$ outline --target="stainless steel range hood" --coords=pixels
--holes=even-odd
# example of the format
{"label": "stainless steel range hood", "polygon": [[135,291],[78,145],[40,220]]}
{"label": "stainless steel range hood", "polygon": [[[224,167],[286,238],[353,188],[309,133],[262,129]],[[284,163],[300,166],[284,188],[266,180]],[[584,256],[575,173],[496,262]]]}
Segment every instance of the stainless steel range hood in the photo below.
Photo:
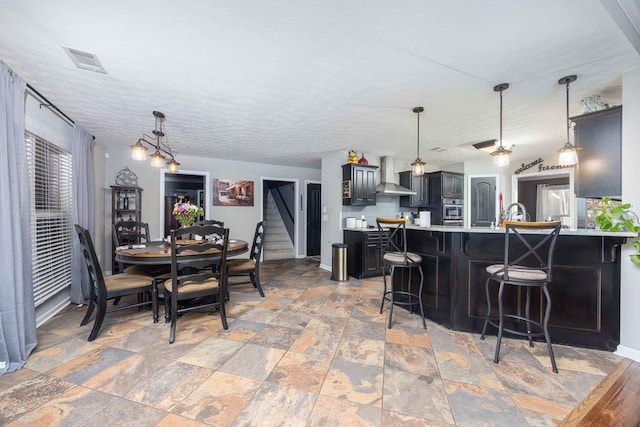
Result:
{"label": "stainless steel range hood", "polygon": [[376,187],[376,193],[380,194],[397,195],[417,195],[417,193],[396,183],[398,176],[394,171],[394,165],[393,158],[386,156],[380,158],[380,178],[381,182]]}

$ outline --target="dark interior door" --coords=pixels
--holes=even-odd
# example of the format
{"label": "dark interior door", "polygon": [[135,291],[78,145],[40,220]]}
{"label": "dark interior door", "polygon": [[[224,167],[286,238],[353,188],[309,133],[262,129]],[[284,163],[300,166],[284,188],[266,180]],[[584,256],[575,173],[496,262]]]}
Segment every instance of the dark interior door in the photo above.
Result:
{"label": "dark interior door", "polygon": [[309,183],[307,185],[307,248],[306,252],[307,256],[315,256],[320,255],[321,229],[321,221],[322,217],[321,208],[321,184]]}
{"label": "dark interior door", "polygon": [[489,227],[491,223],[496,221],[495,195],[496,193],[496,177],[472,177],[470,183],[470,191],[471,195],[470,199],[471,207],[471,221],[470,223],[472,227]]}

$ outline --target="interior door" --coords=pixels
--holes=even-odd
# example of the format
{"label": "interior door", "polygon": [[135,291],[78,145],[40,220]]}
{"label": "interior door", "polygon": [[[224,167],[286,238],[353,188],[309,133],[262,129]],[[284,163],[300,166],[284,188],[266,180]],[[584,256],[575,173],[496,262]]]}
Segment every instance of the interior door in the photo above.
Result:
{"label": "interior door", "polygon": [[496,221],[497,214],[495,205],[496,185],[496,177],[471,177],[470,182],[470,195],[471,217],[470,225],[473,227],[488,227]]}
{"label": "interior door", "polygon": [[307,245],[306,256],[315,256],[320,255],[321,231],[321,221],[322,217],[321,208],[321,184],[313,183],[307,183]]}

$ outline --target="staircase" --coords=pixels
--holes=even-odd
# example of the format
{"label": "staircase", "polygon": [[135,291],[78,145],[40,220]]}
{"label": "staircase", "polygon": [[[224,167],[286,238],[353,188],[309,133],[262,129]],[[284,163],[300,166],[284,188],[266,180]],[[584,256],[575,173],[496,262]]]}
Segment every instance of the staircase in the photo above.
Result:
{"label": "staircase", "polygon": [[265,233],[263,251],[263,260],[289,259],[294,258],[294,247],[276,205],[270,192],[266,193],[266,206],[264,218],[265,224]]}

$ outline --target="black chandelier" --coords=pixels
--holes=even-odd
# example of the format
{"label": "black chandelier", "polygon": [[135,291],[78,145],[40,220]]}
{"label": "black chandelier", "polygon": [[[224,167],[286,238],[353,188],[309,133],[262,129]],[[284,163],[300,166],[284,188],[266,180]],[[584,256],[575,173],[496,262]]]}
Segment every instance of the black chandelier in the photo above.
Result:
{"label": "black chandelier", "polygon": [[[167,142],[162,142],[162,138],[167,139],[165,134],[163,125],[165,118],[164,113],[157,111],[152,111],[155,118],[155,128],[152,132],[154,136],[144,134],[135,144],[131,145],[131,157],[135,160],[146,160],[147,156],[146,153],[148,149],[144,143],[155,149],[154,153],[150,155],[151,159],[151,166],[156,167],[162,167],[168,155],[170,158],[166,162],[167,167],[171,173],[176,173],[180,164],[175,159],[173,152]],[[156,141],[154,143],[146,139],[146,138]]]}

